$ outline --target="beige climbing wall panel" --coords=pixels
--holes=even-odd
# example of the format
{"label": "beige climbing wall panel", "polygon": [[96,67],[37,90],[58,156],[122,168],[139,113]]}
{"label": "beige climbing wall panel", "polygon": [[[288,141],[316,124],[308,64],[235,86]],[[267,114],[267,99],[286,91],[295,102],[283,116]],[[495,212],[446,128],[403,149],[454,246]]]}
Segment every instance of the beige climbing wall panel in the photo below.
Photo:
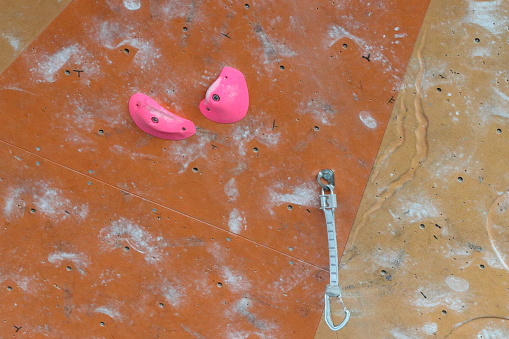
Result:
{"label": "beige climbing wall panel", "polygon": [[[508,164],[509,154],[509,21],[509,1],[439,1],[431,2],[396,104],[341,262],[340,278],[342,282],[345,302],[352,312],[352,319],[345,329],[337,333],[331,333],[322,321],[316,338],[509,338],[509,332],[509,183]],[[338,320],[343,315],[338,303],[335,314]]]}

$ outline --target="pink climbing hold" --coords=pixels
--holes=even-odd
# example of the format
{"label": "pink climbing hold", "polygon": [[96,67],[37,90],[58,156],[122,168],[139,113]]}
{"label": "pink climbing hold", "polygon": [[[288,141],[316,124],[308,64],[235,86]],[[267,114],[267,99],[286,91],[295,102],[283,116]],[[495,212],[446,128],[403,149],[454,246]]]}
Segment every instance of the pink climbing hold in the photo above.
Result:
{"label": "pink climbing hold", "polygon": [[171,140],[181,140],[190,137],[196,133],[196,128],[193,122],[178,116],[168,111],[151,98],[141,93],[136,93],[129,99],[129,112],[136,125],[145,132],[159,138]]}
{"label": "pink climbing hold", "polygon": [[219,76],[209,88],[206,93],[205,99],[200,102],[200,110],[205,117],[215,122],[222,123],[234,123],[244,118],[247,113],[249,104],[249,97],[247,85],[244,75],[237,69],[229,67],[224,67]]}

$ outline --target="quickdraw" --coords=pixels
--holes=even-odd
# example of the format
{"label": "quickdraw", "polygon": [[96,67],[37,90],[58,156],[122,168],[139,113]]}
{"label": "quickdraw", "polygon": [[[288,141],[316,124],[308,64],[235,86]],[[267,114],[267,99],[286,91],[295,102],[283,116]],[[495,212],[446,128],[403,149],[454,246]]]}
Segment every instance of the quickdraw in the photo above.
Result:
{"label": "quickdraw", "polygon": [[[337,331],[341,329],[346,325],[350,318],[350,312],[346,307],[342,299],[342,291],[339,285],[338,270],[338,254],[336,233],[334,211],[337,207],[336,193],[334,195],[334,172],[329,169],[324,169],[318,173],[317,180],[322,189],[320,197],[320,209],[324,210],[327,228],[329,252],[330,282],[327,286],[325,293],[325,320],[330,329],[334,331]],[[339,298],[341,304],[342,304],[345,315],[344,319],[339,325],[335,326],[331,316],[330,298]],[[327,184],[324,184],[322,180],[326,180]],[[324,193],[328,190],[328,194]]]}

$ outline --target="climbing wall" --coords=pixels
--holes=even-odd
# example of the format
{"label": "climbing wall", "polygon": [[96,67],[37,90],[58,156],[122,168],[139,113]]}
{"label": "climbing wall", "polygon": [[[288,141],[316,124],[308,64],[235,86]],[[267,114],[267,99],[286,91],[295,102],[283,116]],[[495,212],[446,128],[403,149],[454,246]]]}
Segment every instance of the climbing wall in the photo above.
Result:
{"label": "climbing wall", "polygon": [[[509,333],[509,246],[508,211],[509,203],[507,166],[509,157],[508,139],[509,95],[508,49],[509,33],[508,23],[509,5],[508,1],[435,1],[431,3],[396,103],[341,263],[340,278],[343,284],[344,300],[353,315],[347,327],[339,333],[331,333],[322,321],[316,338],[509,338]],[[338,302],[334,315],[338,321],[344,315]]]}
{"label": "climbing wall", "polygon": [[[337,175],[339,246],[344,248],[393,107],[427,7],[427,1],[338,3],[333,1],[257,1],[249,2],[74,0],[0,76],[1,138],[0,198],[5,226],[0,231],[1,257],[0,280],[4,289],[0,334],[60,337],[81,336],[249,338],[254,337],[314,337],[323,307],[323,294],[328,278],[327,240],[322,212],[318,208],[316,173],[323,168],[333,168]],[[239,68],[246,76],[252,103],[247,117],[234,125],[218,125],[202,117],[197,106],[223,66]],[[156,139],[140,131],[130,119],[127,108],[128,97],[137,92],[148,94],[170,110],[194,121],[199,128],[195,137],[178,142]],[[2,40],[15,49],[14,32]]]}

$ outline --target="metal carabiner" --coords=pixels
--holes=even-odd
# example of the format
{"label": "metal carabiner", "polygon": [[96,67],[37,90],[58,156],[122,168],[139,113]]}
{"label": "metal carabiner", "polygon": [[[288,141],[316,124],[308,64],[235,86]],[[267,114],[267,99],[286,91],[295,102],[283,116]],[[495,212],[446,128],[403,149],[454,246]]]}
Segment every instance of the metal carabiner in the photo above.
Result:
{"label": "metal carabiner", "polygon": [[[325,297],[325,321],[331,330],[336,331],[337,331],[343,328],[348,322],[350,318],[350,312],[343,304],[343,309],[345,313],[345,316],[343,320],[339,325],[335,326],[332,319],[331,315],[330,306],[330,297],[326,292]],[[341,295],[338,297],[341,298]]]}
{"label": "metal carabiner", "polygon": [[[332,170],[328,169],[324,169],[319,172],[317,177],[317,181],[322,188],[324,190],[331,191],[331,187],[333,190],[335,183],[334,177],[334,173]],[[322,178],[327,181],[327,185],[326,185],[322,182]]]}

